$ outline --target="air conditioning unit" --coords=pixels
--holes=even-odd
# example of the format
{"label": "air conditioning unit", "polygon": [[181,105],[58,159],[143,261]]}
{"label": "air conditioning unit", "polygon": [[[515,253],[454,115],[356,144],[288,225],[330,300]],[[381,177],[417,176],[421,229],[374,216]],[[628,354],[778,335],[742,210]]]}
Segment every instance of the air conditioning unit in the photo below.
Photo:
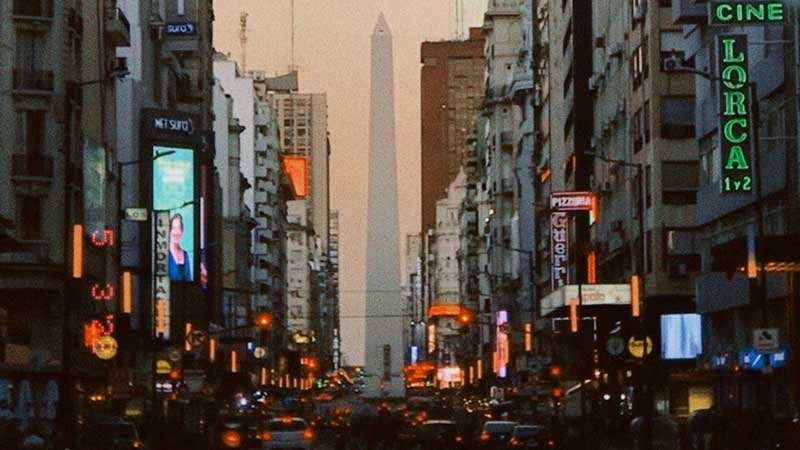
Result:
{"label": "air conditioning unit", "polygon": [[610,57],[620,57],[621,59],[623,52],[623,47],[622,43],[617,42],[612,45],[609,49],[608,53]]}
{"label": "air conditioning unit", "polygon": [[624,225],[622,220],[616,220],[612,222],[611,227],[611,231],[614,232],[622,232],[624,229]]}
{"label": "air conditioning unit", "polygon": [[644,19],[644,12],[645,14],[644,8],[640,5],[635,5],[633,8],[633,17],[634,21],[643,21]]}
{"label": "air conditioning unit", "polygon": [[686,69],[686,67],[680,53],[672,53],[667,56],[663,57],[661,61],[661,67],[662,71],[667,72],[677,72],[682,71]]}

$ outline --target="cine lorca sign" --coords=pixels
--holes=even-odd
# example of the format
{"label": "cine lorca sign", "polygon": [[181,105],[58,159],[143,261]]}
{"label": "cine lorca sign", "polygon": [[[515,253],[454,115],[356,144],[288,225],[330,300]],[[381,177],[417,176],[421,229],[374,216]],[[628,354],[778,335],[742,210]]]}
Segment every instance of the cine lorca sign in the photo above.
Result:
{"label": "cine lorca sign", "polygon": [[719,34],[718,39],[718,57],[720,74],[719,91],[720,124],[719,129],[722,170],[721,187],[722,193],[748,193],[754,190],[751,165],[752,128],[750,122],[750,94],[748,82],[747,34]]}

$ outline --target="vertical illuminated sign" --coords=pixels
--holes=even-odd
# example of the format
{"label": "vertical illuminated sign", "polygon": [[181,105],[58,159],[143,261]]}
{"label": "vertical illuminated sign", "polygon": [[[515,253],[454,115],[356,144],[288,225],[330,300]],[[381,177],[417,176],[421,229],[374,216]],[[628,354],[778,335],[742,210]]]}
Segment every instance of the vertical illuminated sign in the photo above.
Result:
{"label": "vertical illuminated sign", "polygon": [[494,370],[498,377],[503,378],[507,377],[507,367],[509,360],[509,342],[508,335],[505,329],[504,325],[508,324],[508,313],[504,310],[496,312],[496,339],[495,362]]}
{"label": "vertical illuminated sign", "polygon": [[427,354],[431,354],[435,351],[436,347],[436,324],[429,324],[427,328],[428,333],[427,338]]}
{"label": "vertical illuminated sign", "polygon": [[718,39],[719,83],[720,119],[719,132],[722,170],[721,187],[722,193],[747,193],[753,191],[753,184],[751,164],[751,127],[749,113],[750,97],[747,67],[747,34],[719,34]]}
{"label": "vertical illuminated sign", "polygon": [[153,267],[154,283],[155,325],[155,330],[156,336],[162,333],[165,339],[169,339],[169,315],[170,285],[168,269],[169,237],[169,212],[165,211],[160,211],[155,214],[155,242]]}
{"label": "vertical illuminated sign", "polygon": [[569,238],[568,234],[568,217],[566,212],[556,212],[551,214],[551,228],[550,232],[551,242],[551,253],[550,257],[551,261],[551,288],[555,290],[569,283],[568,269],[568,242]]}
{"label": "vertical illuminated sign", "polygon": [[153,209],[157,211],[168,211],[169,217],[167,222],[168,236],[167,268],[169,279],[174,282],[192,282],[194,277],[195,245],[195,209],[194,150],[184,148],[153,146],[153,156],[160,154],[172,152],[153,161]]}

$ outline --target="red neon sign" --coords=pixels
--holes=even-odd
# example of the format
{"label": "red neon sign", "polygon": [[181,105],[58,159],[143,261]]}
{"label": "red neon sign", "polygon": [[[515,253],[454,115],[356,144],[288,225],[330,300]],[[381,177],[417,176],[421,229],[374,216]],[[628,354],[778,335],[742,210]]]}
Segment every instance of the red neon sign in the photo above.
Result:
{"label": "red neon sign", "polygon": [[96,230],[92,232],[91,237],[92,244],[98,247],[109,246],[109,247],[114,245],[114,235],[113,230],[108,229],[104,230]]}
{"label": "red neon sign", "polygon": [[110,284],[106,284],[104,288],[101,289],[99,284],[95,283],[91,289],[91,296],[97,301],[108,301],[112,299],[114,295],[114,289]]}

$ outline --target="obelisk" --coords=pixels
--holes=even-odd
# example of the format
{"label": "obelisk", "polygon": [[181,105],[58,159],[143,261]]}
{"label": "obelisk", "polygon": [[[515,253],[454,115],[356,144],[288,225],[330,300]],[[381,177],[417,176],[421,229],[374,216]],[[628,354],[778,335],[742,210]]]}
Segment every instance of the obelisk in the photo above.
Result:
{"label": "obelisk", "polygon": [[367,233],[366,314],[365,366],[368,377],[364,398],[400,398],[404,396],[405,388],[403,373],[403,311],[400,287],[399,232],[396,161],[392,37],[387,22],[381,12],[371,38],[370,135],[368,212]]}

